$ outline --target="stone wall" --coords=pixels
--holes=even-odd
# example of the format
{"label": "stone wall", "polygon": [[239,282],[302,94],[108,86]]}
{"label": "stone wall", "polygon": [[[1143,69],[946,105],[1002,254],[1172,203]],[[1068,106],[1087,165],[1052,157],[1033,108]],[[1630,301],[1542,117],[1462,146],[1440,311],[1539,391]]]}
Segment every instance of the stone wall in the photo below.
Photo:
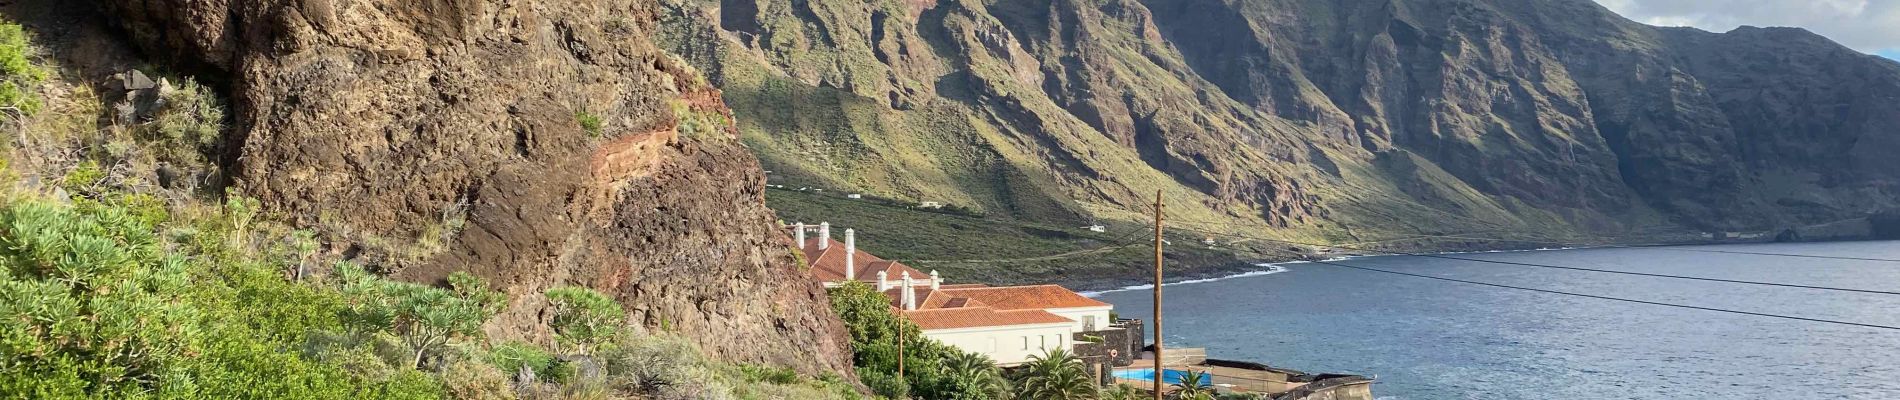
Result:
{"label": "stone wall", "polygon": [[1103,385],[1113,384],[1113,377],[1109,372],[1118,367],[1131,366],[1145,344],[1141,320],[1122,320],[1104,330],[1073,333],[1074,345],[1073,353],[1085,363],[1086,370],[1097,376]]}
{"label": "stone wall", "polygon": [[1351,375],[1341,375],[1318,380],[1275,397],[1274,400],[1374,400],[1371,390],[1372,380],[1364,377]]}

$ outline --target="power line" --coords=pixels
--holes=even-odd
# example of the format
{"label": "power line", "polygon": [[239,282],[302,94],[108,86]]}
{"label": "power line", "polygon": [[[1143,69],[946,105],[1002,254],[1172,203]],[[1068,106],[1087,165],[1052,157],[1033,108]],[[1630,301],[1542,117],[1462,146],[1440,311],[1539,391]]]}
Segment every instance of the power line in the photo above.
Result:
{"label": "power line", "polygon": [[1886,262],[1900,262],[1900,259],[1871,258],[1833,256],[1777,253],[1734,251],[1695,249],[1682,249],[1658,248],[1664,250],[1692,252],[1722,253],[1735,254],[1773,256],[1826,259],[1851,260]]}
{"label": "power line", "polygon": [[999,259],[940,260],[893,260],[900,262],[918,264],[989,264],[1011,262],[1042,261],[1053,261],[1092,256],[1100,257],[1118,252],[1126,248],[1142,244],[1142,242],[1128,240],[1145,231],[1133,230],[1115,239],[1107,241],[1108,245],[1089,249],[1040,256]]}
{"label": "power line", "polygon": [[1446,281],[1485,286],[1544,293],[1659,306],[1707,311],[1773,318],[1893,330],[1900,330],[1900,326],[1893,326],[1813,318],[1756,312],[1678,304],[1560,291],[1475,281],[1419,274],[1356,266],[1324,261],[1314,261],[1310,263],[1351,269]]}
{"label": "power line", "polygon": [[1179,228],[1186,230],[1209,234],[1213,234],[1316,247],[1325,247],[1419,257],[1530,267],[1581,271],[1651,277],[1726,283],[1845,292],[1890,295],[1900,295],[1900,291],[1892,291],[1846,288],[1754,281],[1676,275],[1553,265],[1481,259],[1432,254],[1424,254],[1384,250],[1366,249],[1347,246],[1315,244],[1279,239],[1274,239],[1216,232],[1187,228]]}

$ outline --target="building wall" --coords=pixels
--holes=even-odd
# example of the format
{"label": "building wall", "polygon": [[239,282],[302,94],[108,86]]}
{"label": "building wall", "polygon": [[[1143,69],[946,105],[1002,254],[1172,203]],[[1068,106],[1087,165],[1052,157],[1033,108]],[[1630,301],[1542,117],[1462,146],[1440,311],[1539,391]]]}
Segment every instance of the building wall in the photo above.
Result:
{"label": "building wall", "polygon": [[[1138,320],[1136,324],[1111,325],[1099,327],[1097,331],[1077,332],[1072,336],[1077,342],[1072,351],[1077,356],[1083,358],[1086,362],[1107,364],[1111,367],[1123,367],[1132,365],[1134,359],[1141,354],[1140,346],[1133,344],[1141,339],[1143,332]],[[1100,338],[1101,343],[1088,343],[1084,339]]]}
{"label": "building wall", "polygon": [[1039,356],[1045,354],[1047,350],[1057,348],[1072,351],[1075,342],[1071,337],[1073,325],[1067,324],[1041,324],[1000,327],[972,328],[922,331],[924,336],[963,350],[988,356],[1000,365],[1014,365],[1024,363],[1033,355]]}
{"label": "building wall", "polygon": [[[1115,322],[1108,318],[1113,306],[1104,306],[1100,307],[1070,308],[1050,308],[1045,311],[1076,321],[1072,329],[1077,332],[1109,329],[1107,327]],[[1092,329],[1085,326],[1091,316],[1095,322]]]}

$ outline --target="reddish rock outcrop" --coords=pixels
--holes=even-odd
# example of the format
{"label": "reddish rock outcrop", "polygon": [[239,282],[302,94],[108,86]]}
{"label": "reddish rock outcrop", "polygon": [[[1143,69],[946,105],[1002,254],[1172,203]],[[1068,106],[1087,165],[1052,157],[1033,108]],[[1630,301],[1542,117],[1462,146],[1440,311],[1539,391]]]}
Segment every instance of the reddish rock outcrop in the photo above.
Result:
{"label": "reddish rock outcrop", "polygon": [[[153,57],[228,83],[241,151],[234,164],[239,189],[264,201],[269,212],[296,225],[317,228],[343,255],[381,266],[399,278],[432,283],[455,271],[469,271],[506,289],[517,304],[488,327],[492,335],[536,337],[543,288],[583,284],[617,295],[641,325],[693,338],[714,355],[732,361],[772,363],[809,373],[851,370],[841,323],[832,317],[820,286],[795,268],[787,240],[762,200],[763,173],[754,157],[728,135],[679,135],[680,113],[728,115],[709,87],[650,43],[649,1],[504,0],[240,1],[210,0],[100,0],[101,8]],[[584,128],[582,120],[598,117],[599,129]]]}

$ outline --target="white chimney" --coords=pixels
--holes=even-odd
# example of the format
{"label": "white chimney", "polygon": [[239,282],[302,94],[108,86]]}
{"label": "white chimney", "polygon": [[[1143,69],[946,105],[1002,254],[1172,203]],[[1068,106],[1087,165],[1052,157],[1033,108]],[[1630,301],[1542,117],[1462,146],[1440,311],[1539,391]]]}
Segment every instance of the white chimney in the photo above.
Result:
{"label": "white chimney", "polygon": [[819,236],[818,249],[828,249],[830,238],[830,224],[827,222],[821,222],[819,229]]}
{"label": "white chimney", "polygon": [[939,290],[941,286],[941,279],[939,273],[935,270],[930,271],[931,281],[931,290]]}
{"label": "white chimney", "polygon": [[795,230],[795,239],[799,248],[802,249],[806,246],[806,225],[800,221],[794,224]]}
{"label": "white chimney", "polygon": [[902,285],[900,298],[904,310],[915,310],[916,308],[914,284],[914,280],[906,270],[901,276]]}
{"label": "white chimney", "polygon": [[890,289],[887,271],[879,271],[877,274],[877,279],[878,283],[877,290],[880,294]]}
{"label": "white chimney", "polygon": [[845,247],[844,272],[846,280],[855,280],[855,253],[856,253],[854,229],[848,228],[844,230],[845,237],[844,241]]}

